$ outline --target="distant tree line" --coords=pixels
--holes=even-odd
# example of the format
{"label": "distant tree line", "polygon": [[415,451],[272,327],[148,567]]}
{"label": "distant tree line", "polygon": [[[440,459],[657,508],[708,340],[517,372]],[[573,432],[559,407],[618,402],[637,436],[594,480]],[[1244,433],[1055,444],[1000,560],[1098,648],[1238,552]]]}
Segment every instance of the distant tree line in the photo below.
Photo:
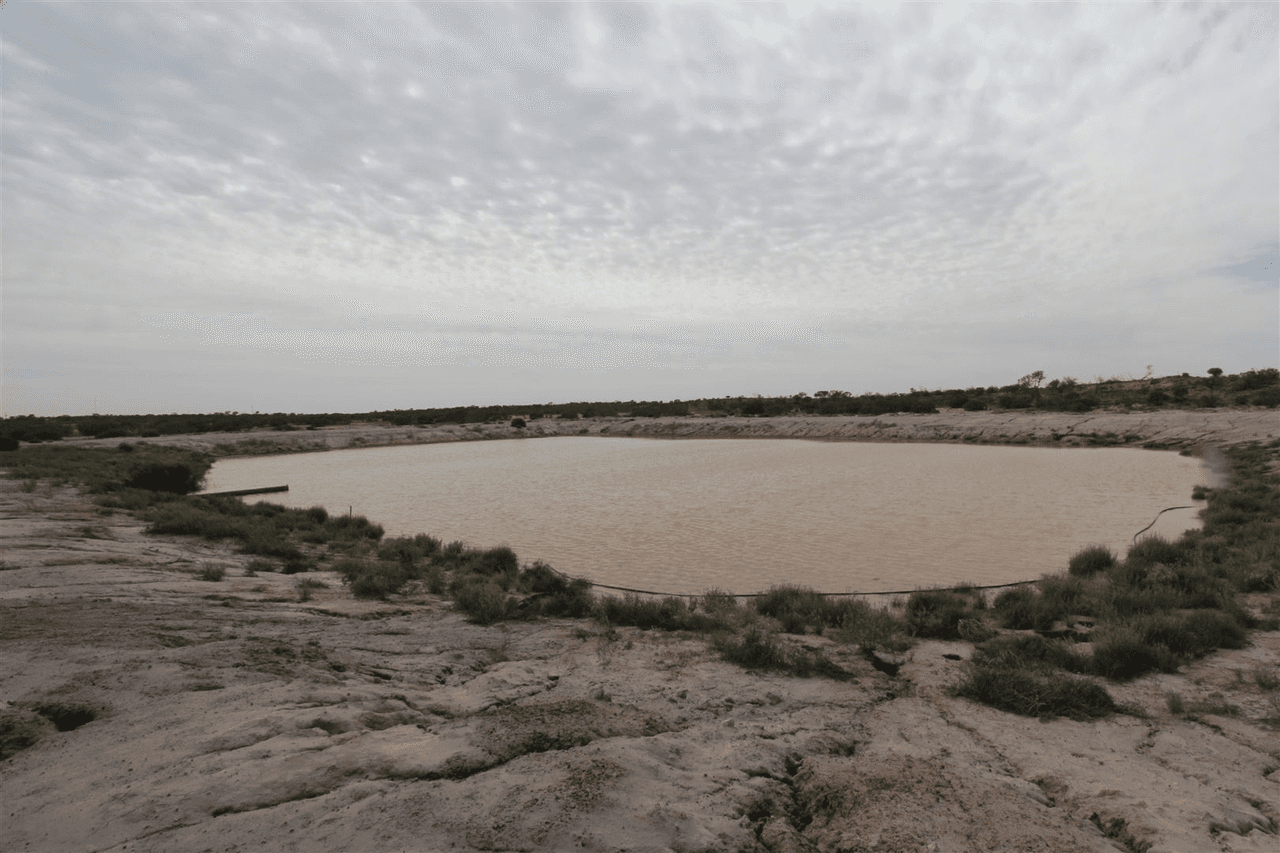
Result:
{"label": "distant tree line", "polygon": [[1097,377],[1088,384],[1069,376],[1047,382],[1043,371],[1033,371],[1010,385],[942,390],[913,389],[904,393],[855,395],[845,390],[822,390],[778,397],[744,396],[690,400],[586,402],[390,410],[353,414],[246,413],[113,415],[39,417],[30,415],[0,419],[0,450],[17,448],[17,442],[39,443],[70,437],[143,438],[181,434],[219,432],[234,433],[256,429],[311,430],[360,422],[379,422],[401,426],[511,422],[515,417],[529,421],[550,418],[708,416],[857,415],[870,416],[897,413],[934,413],[943,407],[971,411],[997,410],[1084,411],[1114,407],[1133,409],[1196,408],[1223,406],[1280,407],[1280,369],[1264,368],[1226,376],[1220,368],[1211,368],[1202,376],[1141,377]]}

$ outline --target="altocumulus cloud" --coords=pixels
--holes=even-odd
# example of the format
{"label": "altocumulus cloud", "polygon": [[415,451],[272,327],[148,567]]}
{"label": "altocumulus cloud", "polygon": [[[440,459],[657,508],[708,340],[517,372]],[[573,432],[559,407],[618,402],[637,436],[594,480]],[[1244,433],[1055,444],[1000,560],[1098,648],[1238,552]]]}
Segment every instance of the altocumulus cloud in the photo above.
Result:
{"label": "altocumulus cloud", "polygon": [[117,410],[337,410],[576,399],[668,398],[843,388],[855,391],[1003,383],[1035,368],[1055,375],[1267,366],[1276,362],[1280,131],[1275,4],[931,5],[528,3],[421,4],[31,3],[5,4],[5,413]]}

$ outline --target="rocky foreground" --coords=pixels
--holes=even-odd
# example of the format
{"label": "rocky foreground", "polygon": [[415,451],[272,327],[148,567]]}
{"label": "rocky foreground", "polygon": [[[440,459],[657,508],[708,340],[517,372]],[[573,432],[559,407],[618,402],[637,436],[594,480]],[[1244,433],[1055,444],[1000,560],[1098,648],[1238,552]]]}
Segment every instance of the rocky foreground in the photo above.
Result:
{"label": "rocky foreground", "polygon": [[[332,573],[249,575],[249,558],[204,542],[143,534],[141,523],[123,513],[107,514],[73,490],[0,481],[0,701],[11,732],[34,732],[36,742],[0,763],[0,849],[19,851],[452,851],[456,850],[997,851],[1280,851],[1280,694],[1269,680],[1280,673],[1280,632],[1255,634],[1250,648],[1217,654],[1179,672],[1107,687],[1132,713],[1090,723],[1017,717],[948,695],[973,649],[966,643],[921,642],[895,677],[877,672],[856,650],[813,635],[787,639],[820,648],[852,676],[846,681],[750,673],[719,660],[702,637],[603,627],[581,619],[476,627],[429,594],[410,594],[390,603],[356,601]],[[1187,412],[1183,424],[1079,421],[1073,434],[1139,434],[1141,441],[1226,443],[1279,433],[1274,412],[1234,412],[1218,419]],[[753,419],[716,419],[711,428],[802,432],[810,421],[850,421],[846,429],[923,430],[943,428],[924,415],[872,419],[794,419],[790,426]],[[253,437],[360,447],[360,428],[389,439],[394,430],[354,427]],[[659,434],[668,419],[597,426],[594,432]],[[1032,420],[1005,427],[1004,438],[1060,428]],[[582,430],[584,422],[537,421],[526,430]],[[226,444],[224,436],[188,439],[188,446]],[[477,428],[496,438],[506,425]]]}

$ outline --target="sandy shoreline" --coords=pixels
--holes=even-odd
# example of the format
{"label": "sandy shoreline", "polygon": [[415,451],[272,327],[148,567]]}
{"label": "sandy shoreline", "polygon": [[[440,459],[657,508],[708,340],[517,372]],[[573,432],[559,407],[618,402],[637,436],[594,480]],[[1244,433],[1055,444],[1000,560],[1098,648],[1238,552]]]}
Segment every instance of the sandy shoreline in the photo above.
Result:
{"label": "sandy shoreline", "polygon": [[[935,415],[829,416],[757,418],[733,417],[590,418],[576,420],[538,419],[519,429],[507,423],[407,427],[382,424],[359,424],[298,431],[257,430],[246,433],[208,433],[135,439],[158,445],[179,446],[228,456],[464,441],[580,435],[683,439],[716,438],[797,438],[814,440],[1019,443],[1058,446],[1159,445],[1166,448],[1217,446],[1280,437],[1280,414],[1273,410],[1214,409],[1181,411],[1064,413],[1058,412],[968,412],[947,409]],[[68,439],[59,443],[74,446],[117,446],[123,439]]]}
{"label": "sandy shoreline", "polygon": [[[1016,717],[948,695],[973,651],[967,643],[928,641],[917,646],[896,678],[877,672],[853,649],[816,635],[785,639],[821,649],[853,676],[848,682],[747,672],[719,660],[702,639],[562,619],[484,627],[468,624],[443,599],[416,591],[390,602],[356,601],[333,572],[249,575],[249,557],[200,540],[142,534],[143,524],[122,513],[105,513],[74,490],[0,479],[0,705],[21,716],[32,703],[97,709],[96,720],[62,733],[48,723],[41,742],[0,763],[0,836],[10,850],[175,851],[717,850],[730,851],[1123,851],[1098,828],[1118,825],[1153,851],[1280,850],[1280,741],[1272,724],[1280,694],[1262,689],[1256,674],[1280,672],[1280,632],[1257,633],[1248,648],[1216,654],[1180,670],[1106,688],[1140,713],[1085,723]],[[919,440],[945,429],[994,441],[1067,433],[1084,443],[1107,432],[1186,447],[1266,438],[1278,430],[1274,411],[1083,416],[899,416],[886,418],[690,419],[531,422],[529,432],[670,437],[794,437],[857,440]],[[363,446],[504,437],[509,425],[412,429],[371,426],[300,432],[149,439],[203,449],[249,440],[248,452]],[[1170,693],[1202,711],[1190,716],[1169,713]],[[303,577],[324,583],[302,601],[296,583]],[[226,572],[220,582],[199,579],[211,566]]]}

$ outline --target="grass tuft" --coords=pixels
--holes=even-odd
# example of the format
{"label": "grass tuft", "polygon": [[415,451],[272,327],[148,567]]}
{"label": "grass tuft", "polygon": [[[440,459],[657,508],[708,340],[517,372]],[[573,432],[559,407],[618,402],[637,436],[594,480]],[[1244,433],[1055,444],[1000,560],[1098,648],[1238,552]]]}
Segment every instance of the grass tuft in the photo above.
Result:
{"label": "grass tuft", "polygon": [[1079,721],[1095,720],[1113,714],[1119,709],[1109,693],[1100,685],[1087,679],[1068,676],[1056,672],[1040,673],[1032,670],[976,665],[971,668],[967,677],[955,690],[955,695],[973,700],[1001,710],[1025,716],[1042,718],[1065,717]]}

